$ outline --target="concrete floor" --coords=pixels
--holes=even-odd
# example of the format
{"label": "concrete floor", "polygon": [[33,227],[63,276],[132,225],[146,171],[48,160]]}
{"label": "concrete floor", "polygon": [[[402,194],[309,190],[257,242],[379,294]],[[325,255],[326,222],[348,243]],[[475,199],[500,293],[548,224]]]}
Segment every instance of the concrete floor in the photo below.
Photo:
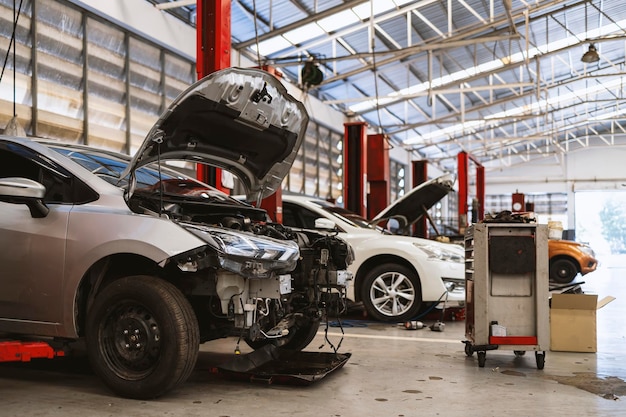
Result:
{"label": "concrete floor", "polygon": [[[349,320],[342,339],[340,329],[331,326],[327,337],[335,345],[341,341],[339,352],[349,352],[353,355],[343,368],[309,386],[278,385],[229,380],[213,372],[215,366],[233,357],[236,340],[227,339],[203,345],[196,370],[184,386],[161,399],[150,401],[127,400],[111,395],[91,372],[84,358],[61,358],[53,360],[39,360],[24,364],[0,363],[0,416],[260,416],[398,416],[534,416],[538,415],[571,416],[626,416],[626,327],[622,321],[626,314],[626,257],[603,263],[598,271],[584,277],[583,289],[587,293],[616,296],[616,300],[597,312],[598,353],[546,352],[546,368],[537,371],[533,352],[517,358],[511,351],[488,351],[485,368],[478,368],[476,356],[467,357],[464,352],[464,322],[446,322],[444,332],[435,332],[426,328],[412,331],[396,325]],[[321,332],[307,350],[329,352],[329,345]]]}

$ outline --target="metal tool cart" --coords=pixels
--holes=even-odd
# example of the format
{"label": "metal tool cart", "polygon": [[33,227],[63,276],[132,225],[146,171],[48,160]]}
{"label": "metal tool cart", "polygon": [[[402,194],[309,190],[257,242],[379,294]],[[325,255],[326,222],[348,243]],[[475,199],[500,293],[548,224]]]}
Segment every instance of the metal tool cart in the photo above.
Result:
{"label": "metal tool cart", "polygon": [[477,352],[479,367],[485,367],[486,351],[497,349],[513,350],[516,356],[522,356],[527,351],[535,351],[537,369],[543,369],[545,361],[545,351],[549,349],[549,314],[548,237],[548,226],[521,222],[515,223],[484,222],[473,225],[467,230],[464,241],[465,246],[466,302],[465,353],[470,356]]}

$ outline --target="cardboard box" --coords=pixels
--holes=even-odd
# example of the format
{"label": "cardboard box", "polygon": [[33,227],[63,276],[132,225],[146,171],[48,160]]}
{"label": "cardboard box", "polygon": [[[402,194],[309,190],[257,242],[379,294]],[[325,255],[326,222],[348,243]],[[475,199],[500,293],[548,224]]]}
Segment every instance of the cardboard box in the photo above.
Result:
{"label": "cardboard box", "polygon": [[597,345],[596,311],[615,299],[614,297],[608,296],[599,301],[597,295],[579,294],[552,294],[550,317],[550,339],[552,351],[584,352],[597,352]]}

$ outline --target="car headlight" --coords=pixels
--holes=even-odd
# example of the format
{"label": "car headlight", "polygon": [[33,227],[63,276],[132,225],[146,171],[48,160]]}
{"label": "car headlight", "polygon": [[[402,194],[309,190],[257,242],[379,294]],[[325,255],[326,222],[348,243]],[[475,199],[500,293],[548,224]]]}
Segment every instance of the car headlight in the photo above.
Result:
{"label": "car headlight", "polygon": [[414,246],[426,254],[429,260],[446,261],[458,263],[464,263],[464,256],[452,250],[446,249],[438,245],[425,245],[414,243]]}
{"label": "car headlight", "polygon": [[283,241],[236,231],[195,225],[183,225],[186,229],[204,240],[217,250],[220,265],[225,269],[250,278],[268,278],[274,274],[292,271],[296,266],[299,255],[299,247],[295,241],[287,240]]}
{"label": "car headlight", "polygon": [[584,245],[580,245],[579,247],[580,251],[587,255],[594,257],[595,257],[595,254],[593,250],[590,246]]}

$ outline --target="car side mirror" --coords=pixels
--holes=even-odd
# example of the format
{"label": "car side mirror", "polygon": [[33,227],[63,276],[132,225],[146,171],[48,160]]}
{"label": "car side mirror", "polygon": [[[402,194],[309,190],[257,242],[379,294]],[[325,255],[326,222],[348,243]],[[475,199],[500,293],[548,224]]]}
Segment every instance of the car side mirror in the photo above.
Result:
{"label": "car side mirror", "polygon": [[397,218],[392,218],[387,221],[386,229],[391,233],[394,234],[398,232],[400,228],[400,223]]}
{"label": "car side mirror", "polygon": [[324,218],[317,218],[314,223],[315,229],[329,230],[333,230],[336,228],[336,224],[331,220]]}
{"label": "car side mirror", "polygon": [[0,201],[15,204],[24,204],[28,206],[32,217],[37,218],[42,218],[47,216],[49,212],[49,208],[42,202],[46,192],[45,186],[33,180],[19,177],[8,177],[6,178],[0,178]]}

